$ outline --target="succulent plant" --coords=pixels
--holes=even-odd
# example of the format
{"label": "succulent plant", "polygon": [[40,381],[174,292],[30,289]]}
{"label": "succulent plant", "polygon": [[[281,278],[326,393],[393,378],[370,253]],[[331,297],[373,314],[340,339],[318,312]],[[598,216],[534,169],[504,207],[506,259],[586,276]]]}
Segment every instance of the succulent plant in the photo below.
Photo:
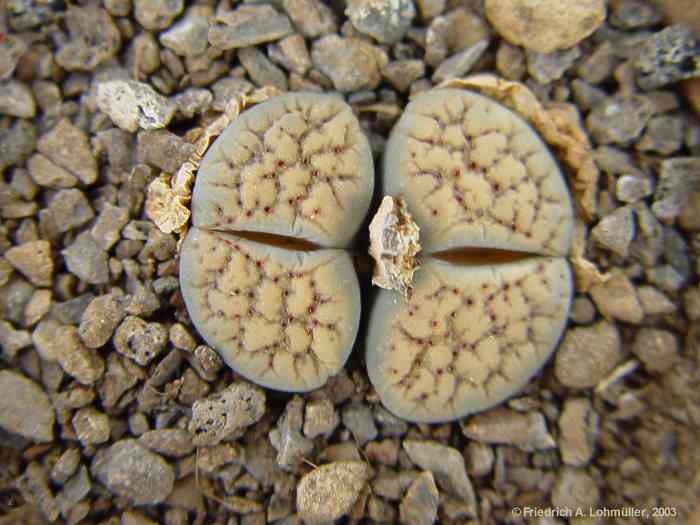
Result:
{"label": "succulent plant", "polygon": [[353,346],[359,324],[361,301],[358,282],[349,254],[340,249],[349,245],[367,212],[374,188],[374,173],[370,146],[349,106],[337,97],[307,93],[279,96],[251,108],[235,118],[208,150],[200,165],[192,197],[192,227],[183,243],[180,267],[181,288],[187,309],[197,329],[231,367],[258,384],[284,391],[307,391],[318,387],[342,368]]}
{"label": "succulent plant", "polygon": [[385,406],[401,417],[415,421],[436,422],[454,419],[492,406],[521,390],[551,355],[565,326],[572,292],[571,274],[566,259],[573,226],[573,213],[567,188],[557,165],[536,132],[516,114],[490,99],[462,89],[435,89],[414,97],[391,133],[384,159],[383,183],[388,194],[403,196],[421,232],[421,244],[431,255],[421,257],[410,300],[398,300],[396,292],[381,290],[370,315],[366,355],[369,376]]}
{"label": "succulent plant", "polygon": [[[556,162],[534,130],[524,120],[492,99],[461,89],[435,89],[414,97],[391,133],[383,162],[383,190],[399,200],[383,202],[369,237],[390,255],[380,283],[401,291],[380,290],[370,311],[366,348],[368,374],[386,408],[407,420],[432,422],[449,420],[490,407],[521,390],[551,355],[565,326],[573,288],[567,258],[574,223],[569,193]],[[358,332],[362,299],[352,262],[345,251],[366,214],[375,185],[370,147],[348,105],[332,96],[301,93],[276,97],[240,114],[212,145],[201,163],[192,197],[192,228],[183,243],[180,272],[183,297],[196,328],[232,368],[260,385],[286,391],[307,391],[321,386],[346,363]],[[415,257],[422,244],[427,255]]]}

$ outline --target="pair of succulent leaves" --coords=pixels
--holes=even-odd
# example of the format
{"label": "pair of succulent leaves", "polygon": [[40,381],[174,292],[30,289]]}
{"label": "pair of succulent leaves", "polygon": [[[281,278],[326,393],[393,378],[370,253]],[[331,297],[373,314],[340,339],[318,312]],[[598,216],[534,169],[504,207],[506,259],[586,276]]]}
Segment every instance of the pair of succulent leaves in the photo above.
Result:
{"label": "pair of succulent leaves", "polygon": [[[386,145],[381,182],[383,194],[402,196],[420,229],[423,251],[410,300],[388,290],[379,291],[370,311],[365,354],[369,376],[384,405],[398,416],[414,421],[446,421],[493,406],[522,389],[550,356],[565,326],[572,292],[570,271],[566,260],[574,217],[566,185],[554,159],[536,133],[516,114],[488,98],[462,89],[435,89],[416,96],[406,107]],[[285,391],[308,391],[319,387],[343,367],[357,339],[362,300],[355,270],[347,248],[365,219],[374,193],[374,167],[370,146],[349,106],[335,96],[305,93],[278,96],[241,113],[209,148],[199,168],[192,199],[192,225],[182,246],[180,269],[181,290],[191,319],[203,337],[233,369],[262,386]]]}

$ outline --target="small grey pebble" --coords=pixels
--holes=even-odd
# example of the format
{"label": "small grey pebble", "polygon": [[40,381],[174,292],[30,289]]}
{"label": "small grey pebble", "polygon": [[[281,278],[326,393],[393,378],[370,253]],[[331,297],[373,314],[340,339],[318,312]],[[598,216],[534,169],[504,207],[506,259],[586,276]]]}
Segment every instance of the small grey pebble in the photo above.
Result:
{"label": "small grey pebble", "polygon": [[604,379],[612,371],[622,358],[621,340],[617,327],[613,323],[606,321],[600,321],[589,327],[579,327],[567,329],[555,358],[554,371],[557,378],[561,383],[571,388],[589,388],[594,386]]}
{"label": "small grey pebble", "polygon": [[57,460],[52,469],[50,476],[52,480],[59,485],[61,485],[67,481],[75,472],[80,463],[81,455],[78,448],[71,447],[66,449]]}
{"label": "small grey pebble", "polygon": [[660,12],[652,5],[646,1],[638,0],[623,0],[615,6],[610,15],[609,20],[610,24],[614,27],[626,30],[651,27],[662,22],[662,17]]}
{"label": "small grey pebble", "polygon": [[652,117],[648,123],[645,131],[641,138],[636,142],[636,149],[645,152],[651,151],[665,155],[669,155],[679,150],[683,146],[685,127],[685,121],[681,116],[664,115]]}
{"label": "small grey pebble", "polygon": [[133,360],[137,363],[142,366],[146,365],[164,350],[168,339],[168,333],[165,327],[159,323],[149,323],[138,317],[129,315],[124,319],[116,330],[113,340],[115,349],[121,354]]}
{"label": "small grey pebble", "polygon": [[622,202],[629,203],[634,203],[652,194],[652,187],[650,179],[645,176],[624,175],[617,179],[616,186],[616,198]]}
{"label": "small grey pebble", "polygon": [[286,76],[284,72],[270,61],[265,54],[256,47],[247,47],[239,50],[238,57],[241,63],[246,70],[250,79],[258,86],[272,85],[282,91],[286,91],[288,86]]}
{"label": "small grey pebble", "polygon": [[111,337],[115,329],[125,316],[124,298],[122,294],[116,292],[96,297],[90,303],[83,313],[78,332],[82,340],[88,348],[98,348],[106,344]]}
{"label": "small grey pebble", "polygon": [[94,213],[84,193],[79,189],[64,189],[57,192],[50,198],[48,207],[40,211],[40,229],[45,230],[52,235],[63,233],[78,227],[84,224],[94,217]]}
{"label": "small grey pebble", "polygon": [[551,53],[541,53],[531,50],[526,50],[527,66],[529,74],[540,84],[547,84],[562,77],[581,56],[581,52],[577,45],[569,49],[555,51]]}
{"label": "small grey pebble", "polygon": [[133,133],[140,129],[151,130],[165,127],[171,120],[175,111],[174,104],[154,90],[150,85],[141,82],[120,80],[112,80],[98,84],[97,91],[97,104],[100,110],[109,116],[114,123],[122,129]]}
{"label": "small grey pebble", "polygon": [[591,134],[594,141],[599,144],[613,144],[627,145],[639,137],[653,113],[653,107],[648,99],[642,96],[632,96],[619,99],[610,98],[595,106],[586,119],[586,127]]}
{"label": "small grey pebble", "polygon": [[385,53],[378,48],[358,39],[340,37],[336,35],[328,35],[315,41],[312,46],[311,55],[314,66],[331,80],[336,90],[343,92],[352,92],[367,88],[374,89],[379,83],[381,79],[380,71],[388,61]]}
{"label": "small grey pebble", "polygon": [[467,474],[463,456],[457,449],[432,441],[404,440],[403,447],[412,462],[421,468],[432,472],[441,488],[459,499],[466,504],[472,513],[476,513],[476,499],[471,482]]}
{"label": "small grey pebble", "polygon": [[320,399],[322,400],[308,402],[305,407],[305,411],[303,431],[305,436],[312,439],[320,435],[328,437],[332,434],[339,423],[339,418],[331,401],[327,399]]}
{"label": "small grey pebble", "polygon": [[635,66],[640,74],[637,80],[638,85],[645,90],[655,89],[680,80],[700,75],[700,43],[686,26],[678,24],[668,27],[646,38],[636,59]]}
{"label": "small grey pebble", "polygon": [[285,11],[297,29],[306,37],[313,38],[337,32],[337,23],[335,15],[329,6],[324,3],[320,0],[283,0],[282,2]]}
{"label": "small grey pebble", "polygon": [[402,39],[416,15],[416,11],[413,0],[399,0],[392,2],[387,2],[383,0],[348,0],[345,12],[353,25],[359,32],[369,35],[381,43],[390,44]]}
{"label": "small grey pebble", "polygon": [[159,35],[159,40],[162,45],[170,49],[178,55],[186,57],[200,55],[205,52],[208,45],[208,37],[209,25],[207,17],[204,10],[191,9],[186,15],[175,24]]}
{"label": "small grey pebble", "polygon": [[9,432],[37,442],[52,442],[54,433],[53,429],[55,418],[49,399],[46,393],[38,384],[21,374],[8,370],[0,370],[0,427]]}
{"label": "small grey pebble", "polygon": [[107,203],[102,209],[95,223],[91,229],[92,236],[101,249],[108,251],[120,238],[121,229],[126,225],[129,219],[129,211],[125,208],[114,206]]}
{"label": "small grey pebble", "polygon": [[634,210],[628,206],[619,208],[609,215],[603,217],[591,231],[591,237],[598,245],[623,257],[627,257],[630,244],[635,235]]}
{"label": "small grey pebble", "polygon": [[77,411],[74,415],[71,422],[79,440],[84,447],[101,444],[107,442],[110,437],[110,425],[109,416],[92,407],[85,407]]}
{"label": "small grey pebble", "polygon": [[372,411],[368,405],[361,403],[352,403],[345,406],[342,412],[342,421],[344,426],[351,431],[356,442],[359,447],[363,447],[366,442],[374,440],[378,435],[378,430],[374,421]]}
{"label": "small grey pebble", "polygon": [[481,57],[489,45],[488,39],[483,39],[451,56],[441,62],[432,76],[432,82],[436,84],[454,78],[458,78],[463,76],[471,70]]}
{"label": "small grey pebble", "polygon": [[432,525],[437,517],[438,499],[439,494],[432,474],[429,470],[420,474],[411,485],[403,498],[399,507],[399,518],[400,522],[406,525]]}
{"label": "small grey pebble", "polygon": [[642,328],[636,335],[632,348],[632,352],[639,358],[649,372],[665,372],[671,369],[679,357],[678,350],[678,343],[674,334],[666,330],[647,328]]}
{"label": "small grey pebble", "polygon": [[170,457],[179,458],[184,457],[194,452],[195,446],[192,442],[191,434],[187,430],[175,428],[163,428],[144,432],[140,436],[139,443],[150,450],[159,454]]}
{"label": "small grey pebble", "polygon": [[235,382],[222,391],[194,403],[192,407],[192,418],[189,424],[188,429],[193,436],[193,443],[198,446],[217,444],[237,430],[251,425],[259,420],[265,412],[265,395],[263,390],[246,382]]}
{"label": "small grey pebble", "polygon": [[90,469],[91,474],[95,477],[113,494],[126,498],[135,505],[153,505],[163,502],[172,492],[175,479],[173,468],[160,456],[148,450],[133,439],[123,439],[104,449],[100,449],[94,457]]}
{"label": "small grey pebble", "polygon": [[249,4],[240,6],[235,10],[225,12],[214,18],[210,23],[208,37],[209,43],[216,48],[224,50],[252,46],[262,43],[277,40],[293,32],[289,18],[275,9],[270,5],[265,4],[255,5]]}
{"label": "small grey pebble", "polygon": [[589,463],[593,456],[595,450],[594,446],[599,429],[599,418],[588,399],[584,398],[570,398],[565,401],[563,409],[559,419],[559,426],[561,434],[559,438],[559,448],[563,462],[568,465],[575,466],[583,466]]}
{"label": "small grey pebble", "polygon": [[145,29],[153,31],[159,31],[168,28],[179,14],[183,11],[184,5],[183,0],[134,0],[134,14],[136,19]]}
{"label": "small grey pebble", "polygon": [[301,465],[302,460],[310,455],[313,450],[313,442],[303,436],[301,432],[303,423],[304,400],[299,396],[294,396],[288,403],[282,416],[279,420],[276,428],[270,431],[269,438],[272,445],[277,451],[277,464],[285,470],[294,471]]}
{"label": "small grey pebble", "polygon": [[90,284],[106,284],[109,280],[108,254],[97,243],[89,231],[84,231],[65,249],[62,251],[68,270],[78,278]]}

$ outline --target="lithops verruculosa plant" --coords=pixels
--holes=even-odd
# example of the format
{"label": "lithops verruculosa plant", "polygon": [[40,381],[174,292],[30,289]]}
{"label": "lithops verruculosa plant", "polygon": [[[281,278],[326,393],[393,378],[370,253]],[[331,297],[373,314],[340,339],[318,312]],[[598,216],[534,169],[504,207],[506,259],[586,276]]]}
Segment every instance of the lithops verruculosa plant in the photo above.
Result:
{"label": "lithops verruculosa plant", "polygon": [[427,255],[419,258],[420,267],[406,300],[394,291],[380,290],[370,317],[366,354],[368,373],[384,405],[399,416],[412,421],[435,422],[450,420],[491,407],[521,390],[550,357],[566,324],[572,292],[572,280],[566,257],[571,240],[574,218],[568,190],[556,162],[534,130],[518,115],[491,99],[469,91],[457,89],[436,89],[417,95],[406,108],[388,140],[383,167],[383,184],[387,194],[402,197],[420,229],[420,241]]}
{"label": "lithops verruculosa plant", "polygon": [[367,212],[375,184],[370,146],[349,106],[337,97],[308,93],[297,93],[275,97],[238,115],[211,146],[199,166],[192,198],[192,227],[182,246],[180,269],[181,289],[190,317],[202,336],[232,368],[258,384],[284,391],[307,391],[318,387],[342,368],[352,348],[358,330],[361,304],[358,281],[349,255],[343,250],[352,240]]}

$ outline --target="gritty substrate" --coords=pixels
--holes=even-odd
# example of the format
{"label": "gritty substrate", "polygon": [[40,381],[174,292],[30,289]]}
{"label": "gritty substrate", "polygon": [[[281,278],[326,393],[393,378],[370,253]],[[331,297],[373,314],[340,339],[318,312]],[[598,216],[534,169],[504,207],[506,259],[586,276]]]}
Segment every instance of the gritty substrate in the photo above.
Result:
{"label": "gritty substrate", "polygon": [[[698,100],[697,84],[680,82],[698,74],[698,37],[662,18],[671,1],[653,0],[661,12],[638,0],[610,0],[604,22],[600,2],[539,1],[539,9],[552,9],[580,43],[547,55],[506,42],[497,30],[524,0],[398,1],[377,10],[366,0],[330,7],[315,0],[233,4],[233,11],[202,3],[105,0],[97,4],[8,1],[0,3],[0,328],[0,523],[186,524],[293,525],[340,514],[348,523],[529,523],[513,508],[659,509],[675,523],[687,523],[700,491],[699,321],[698,254],[700,250],[700,124],[688,101]],[[148,185],[160,172],[173,173],[194,151],[189,141],[234,97],[266,84],[282,90],[340,93],[357,113],[378,167],[391,130],[410,97],[447,77],[493,72],[506,79],[525,82],[545,106],[580,112],[582,137],[592,142],[596,191],[582,213],[583,228],[574,231],[586,258],[611,277],[605,284],[576,282],[567,328],[553,358],[515,399],[451,424],[408,424],[383,408],[368,379],[360,342],[343,369],[322,388],[298,396],[256,388],[229,368],[190,323],[178,282],[178,236],[160,232],[142,211]],[[570,46],[552,26],[509,24],[518,41]],[[682,22],[700,20],[697,2],[683,2]],[[370,271],[357,259],[364,300],[369,301]],[[236,211],[265,215],[265,203],[253,200]],[[339,200],[354,198],[354,188],[337,186]],[[601,516],[586,516],[580,523],[605,523]],[[307,327],[304,314],[290,326]],[[300,309],[313,304],[305,291]]]}

